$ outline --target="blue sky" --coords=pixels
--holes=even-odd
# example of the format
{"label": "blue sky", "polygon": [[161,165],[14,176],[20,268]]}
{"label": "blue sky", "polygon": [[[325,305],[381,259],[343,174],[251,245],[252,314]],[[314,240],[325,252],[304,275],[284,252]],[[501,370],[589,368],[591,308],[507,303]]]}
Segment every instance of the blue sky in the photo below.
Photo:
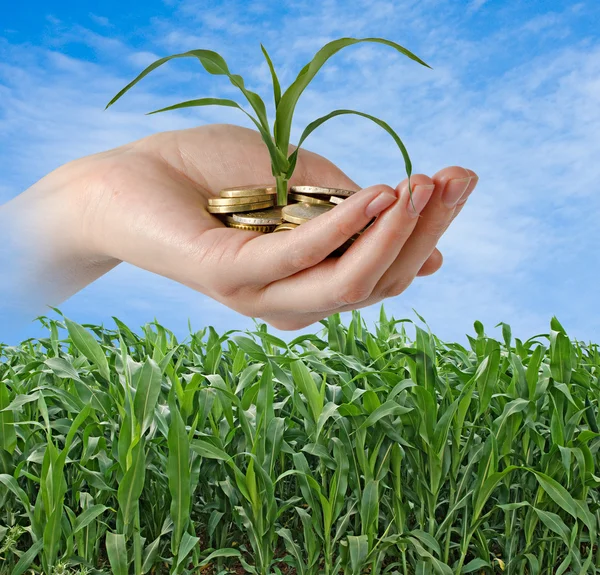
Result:
{"label": "blue sky", "polygon": [[[218,1],[76,2],[8,3],[0,17],[0,201],[7,202],[57,166],[83,155],[105,150],[157,131],[215,122],[245,123],[243,116],[217,109],[144,116],[147,111],[196,96],[233,96],[231,89],[190,62],[175,62],[149,77],[111,110],[103,111],[108,100],[146,65],[158,57],[196,47],[221,51],[232,69],[244,76],[250,88],[268,97],[269,77],[260,52],[260,41],[268,47],[285,86],[325,41],[344,36],[381,36],[400,42],[426,60],[434,70],[426,70],[380,46],[356,46],[333,57],[301,99],[295,119],[294,137],[308,122],[338,107],[352,108],[378,115],[392,125],[405,141],[417,172],[432,173],[447,165],[465,165],[480,174],[479,188],[438,246],[446,258],[442,270],[430,278],[418,278],[405,293],[384,303],[388,314],[415,319],[414,307],[442,339],[463,341],[478,318],[490,334],[500,332],[492,326],[501,321],[511,324],[516,335],[525,338],[548,331],[550,317],[556,314],[573,338],[597,340],[600,318],[596,310],[598,277],[600,145],[600,43],[594,23],[600,20],[598,2],[447,0]],[[195,329],[212,324],[219,330],[252,328],[252,320],[176,283],[124,264],[59,306],[66,315],[82,323],[110,323],[114,315],[134,328],[155,318],[179,335],[186,335],[188,318]],[[329,157],[362,186],[378,183],[397,184],[404,176],[402,161],[387,135],[358,118],[330,122],[307,141],[307,148]],[[0,339],[12,344],[44,330],[12,312],[0,319]],[[369,323],[377,317],[379,305],[362,310]],[[3,274],[0,289],[9,289],[14,273]],[[3,269],[11,269],[10,250],[5,249]],[[319,331],[318,323],[305,331]]]}

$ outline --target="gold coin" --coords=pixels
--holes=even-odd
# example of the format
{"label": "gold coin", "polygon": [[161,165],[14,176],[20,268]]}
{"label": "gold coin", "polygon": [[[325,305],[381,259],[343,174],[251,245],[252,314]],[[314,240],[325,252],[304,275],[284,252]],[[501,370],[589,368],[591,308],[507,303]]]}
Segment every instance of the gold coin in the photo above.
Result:
{"label": "gold coin", "polygon": [[284,220],[293,223],[300,224],[304,223],[325,213],[332,209],[335,206],[329,205],[320,205],[301,203],[290,204],[282,208],[282,215]]}
{"label": "gold coin", "polygon": [[344,189],[327,187],[309,186],[292,186],[290,190],[293,193],[298,193],[312,195],[320,195],[348,197],[356,193],[356,191]]}
{"label": "gold coin", "polygon": [[289,198],[298,201],[296,202],[301,202],[318,205],[330,205],[331,201],[320,199],[321,198],[306,195],[293,193],[289,193]]}
{"label": "gold coin", "polygon": [[287,231],[295,229],[299,225],[286,222],[276,227],[273,231],[273,233],[283,231]]}
{"label": "gold coin", "polygon": [[249,204],[257,202],[267,202],[265,201],[274,202],[274,195],[264,194],[259,196],[246,197],[226,198],[211,198],[207,201],[209,206],[224,206],[244,204]]}
{"label": "gold coin", "polygon": [[240,186],[222,189],[219,194],[223,198],[249,197],[270,194],[276,194],[276,185],[255,185],[253,186]]}
{"label": "gold coin", "polygon": [[270,208],[273,204],[272,200],[268,202],[258,202],[253,204],[231,205],[217,206],[213,206],[209,205],[207,209],[209,213],[221,214],[228,213],[233,213],[244,212],[263,209]]}
{"label": "gold coin", "polygon": [[330,196],[329,201],[331,203],[335,204],[339,204],[343,202],[344,200],[344,198],[335,196]]}
{"label": "gold coin", "polygon": [[264,233],[268,233],[274,231],[275,226],[265,225],[250,225],[235,223],[228,222],[226,225],[227,227],[236,229],[252,231],[256,231]]}
{"label": "gold coin", "polygon": [[282,207],[276,206],[271,209],[253,212],[249,214],[237,213],[231,217],[234,222],[250,225],[277,225],[283,223],[282,212]]}

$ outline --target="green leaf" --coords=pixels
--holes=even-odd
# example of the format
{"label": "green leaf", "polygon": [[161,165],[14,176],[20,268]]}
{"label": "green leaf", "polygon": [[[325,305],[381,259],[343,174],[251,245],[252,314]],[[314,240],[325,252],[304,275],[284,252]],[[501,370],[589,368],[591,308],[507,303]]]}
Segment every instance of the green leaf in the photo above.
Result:
{"label": "green leaf", "polygon": [[144,574],[149,572],[152,568],[155,562],[159,552],[160,548],[161,536],[159,535],[156,539],[145,548],[143,554],[143,561],[142,568],[141,572]]}
{"label": "green leaf", "polygon": [[125,535],[121,534],[117,534],[110,532],[106,532],[106,549],[113,575],[128,575],[128,568],[127,551]]}
{"label": "green leaf", "polygon": [[82,529],[86,527],[109,508],[105,506],[100,504],[96,504],[86,509],[77,517],[75,522],[73,526],[72,534],[74,535]]}
{"label": "green leaf", "polygon": [[223,461],[227,461],[231,460],[231,456],[211,443],[207,441],[199,440],[195,440],[190,445],[191,449],[199,454],[203,457],[211,459],[215,459]]}
{"label": "green leaf", "polygon": [[558,382],[568,385],[571,382],[572,370],[571,356],[572,352],[572,346],[568,336],[561,332],[555,332],[550,351],[550,365],[552,377]]}
{"label": "green leaf", "polygon": [[74,345],[98,370],[101,376],[106,380],[110,380],[110,373],[107,358],[101,346],[91,333],[80,325],[66,318],[65,321],[69,335]]}
{"label": "green leaf", "polygon": [[168,450],[167,473],[171,498],[170,514],[174,525],[172,539],[172,549],[174,556],[179,548],[182,535],[187,528],[190,518],[191,496],[189,452],[190,446],[184,422],[173,400],[170,405],[171,415],[171,422],[168,435]]}
{"label": "green leaf", "polygon": [[367,418],[360,427],[359,429],[363,429],[372,426],[384,417],[392,415],[397,416],[412,412],[414,408],[402,406],[395,401],[386,401],[385,403],[375,409]]}
{"label": "green leaf", "polygon": [[327,421],[337,413],[339,406],[333,402],[328,402],[324,407],[318,419],[316,429],[316,434],[315,441],[318,439]]}
{"label": "green leaf", "polygon": [[246,89],[242,77],[238,75],[231,74],[228,68],[226,61],[217,53],[213,51],[199,49],[164,57],[156,61],[147,67],[131,82],[124,88],[107,104],[106,108],[110,107],[137,83],[151,72],[166,63],[175,59],[192,57],[198,59],[206,71],[213,75],[222,75],[227,76],[232,84],[240,89],[256,113],[260,123],[267,132],[269,127],[266,115],[266,109],[264,103],[259,95]]}
{"label": "green leaf", "polygon": [[204,566],[208,564],[215,559],[228,557],[234,557],[238,558],[241,557],[241,552],[237,550],[232,548],[224,548],[213,552],[203,559],[199,566],[200,567]]}
{"label": "green leaf", "polygon": [[476,571],[480,571],[486,568],[491,568],[490,562],[481,558],[477,558],[472,560],[461,568],[461,573],[471,573]]}
{"label": "green leaf", "polygon": [[43,532],[43,550],[45,559],[48,565],[54,567],[57,556],[60,542],[63,534],[61,526],[61,521],[63,513],[63,506],[61,501],[61,504],[56,506],[51,513],[48,513],[48,517]]}
{"label": "green leaf", "polygon": [[71,363],[64,358],[59,357],[47,358],[44,363],[48,366],[57,377],[64,378],[79,380],[79,376],[77,372],[73,367]]}
{"label": "green leaf", "polygon": [[351,571],[352,575],[360,575],[360,574],[368,556],[368,539],[367,535],[362,535],[360,536],[348,536],[347,538],[350,558]]}
{"label": "green leaf", "polygon": [[544,491],[550,496],[553,501],[574,518],[577,519],[577,505],[575,501],[568,491],[554,479],[545,474],[535,470],[532,470],[535,475],[538,482]]}
{"label": "green leaf", "polygon": [[355,115],[369,119],[382,128],[392,137],[400,150],[404,160],[406,172],[409,179],[409,191],[412,199],[412,186],[410,181],[410,177],[412,173],[412,166],[408,152],[403,142],[393,129],[385,122],[369,114],[352,110],[344,109],[339,109],[319,118],[309,124],[304,130],[301,136],[296,149],[289,157],[289,167],[286,176],[289,179],[294,171],[299,151],[301,146],[304,141],[315,129],[328,120],[339,115]]}
{"label": "green leaf", "polygon": [[372,479],[367,482],[362,495],[360,513],[363,532],[366,532],[367,535],[373,532],[377,533],[377,528],[379,512],[379,482]]}
{"label": "green leaf", "polygon": [[266,145],[269,151],[272,162],[276,172],[279,173],[285,172],[288,168],[288,159],[276,146],[268,130],[259,121],[236,102],[228,99],[214,98],[201,98],[183,102],[166,107],[147,113],[149,115],[180,109],[215,105],[227,107],[236,108],[243,112],[255,125],[260,133],[263,141]]}
{"label": "green leaf", "polygon": [[559,515],[533,507],[535,512],[547,528],[558,534],[567,545],[569,544],[570,531],[569,529]]}
{"label": "green leaf", "polygon": [[150,425],[154,415],[154,410],[161,390],[162,376],[160,369],[156,363],[151,358],[146,358],[143,364],[135,373],[133,377],[133,387],[135,388],[134,407],[135,418],[141,427],[139,435],[143,435]]}
{"label": "green leaf", "polygon": [[10,475],[6,474],[0,474],[0,483],[7,487],[19,500],[24,507],[31,521],[33,522],[33,518],[31,512],[31,506],[29,498],[27,494],[18,484],[14,477]]}
{"label": "green leaf", "polygon": [[410,535],[418,539],[438,555],[441,553],[439,544],[433,536],[422,530],[416,529],[411,531],[410,530]]}
{"label": "green leaf", "polygon": [[283,94],[277,108],[274,128],[275,140],[280,150],[287,150],[289,146],[293,114],[300,96],[305,89],[328,59],[345,47],[364,42],[372,42],[390,46],[413,60],[425,66],[429,66],[405,48],[398,44],[381,38],[366,38],[362,39],[348,38],[342,38],[328,43],[317,52],[311,61],[301,71],[296,79]]}
{"label": "green leaf", "polygon": [[478,519],[485,504],[500,481],[509,473],[518,468],[517,466],[509,466],[502,471],[491,474],[483,483],[474,502],[473,513],[473,518],[472,522],[474,522]]}
{"label": "green leaf", "polygon": [[200,539],[197,537],[192,536],[188,533],[184,531],[177,553],[176,572],[180,572],[179,568],[183,566],[183,563],[190,553],[195,546],[199,543]]}
{"label": "green leaf", "polygon": [[139,499],[143,489],[145,478],[145,467],[146,463],[145,444],[143,436],[133,449],[131,466],[128,469],[118,487],[117,497],[125,526],[131,525],[138,505]]}
{"label": "green leaf", "polygon": [[39,391],[34,393],[25,395],[21,394],[16,396],[7,406],[2,408],[0,411],[6,413],[13,411],[21,411],[22,406],[39,400],[41,396]]}
{"label": "green leaf", "polygon": [[274,99],[276,109],[279,104],[281,97],[281,89],[279,81],[271,59],[265,47],[261,43],[261,49],[266,60],[271,74],[273,85]]}
{"label": "green leaf", "polygon": [[295,360],[290,365],[291,371],[294,382],[307,400],[312,413],[313,420],[317,422],[323,409],[323,399],[310,372],[302,360]]}
{"label": "green leaf", "polygon": [[498,379],[500,360],[500,348],[496,348],[488,355],[478,367],[475,376],[479,397],[479,415],[489,409],[492,396],[496,391]]}
{"label": "green leaf", "polygon": [[10,397],[6,385],[0,380],[0,448],[12,455],[17,445],[17,439],[14,424],[15,420],[12,410],[2,411],[10,405]]}
{"label": "green leaf", "polygon": [[41,550],[43,546],[43,540],[39,539],[22,555],[17,563],[13,568],[10,575],[22,575],[28,569],[31,564],[35,559]]}

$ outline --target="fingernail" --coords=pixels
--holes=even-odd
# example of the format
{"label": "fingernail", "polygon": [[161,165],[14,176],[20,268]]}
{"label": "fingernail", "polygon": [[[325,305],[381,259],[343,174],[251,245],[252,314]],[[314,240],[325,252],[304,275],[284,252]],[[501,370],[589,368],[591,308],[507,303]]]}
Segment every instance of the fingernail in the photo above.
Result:
{"label": "fingernail", "polygon": [[412,200],[407,186],[405,189],[405,194],[408,199],[408,212],[409,216],[414,218],[418,216],[425,207],[431,196],[435,187],[434,185],[416,185],[412,191]]}
{"label": "fingernail", "polygon": [[370,218],[377,216],[379,214],[385,209],[391,205],[397,200],[397,196],[388,192],[382,192],[374,199],[368,204],[365,210],[366,216]]}
{"label": "fingernail", "polygon": [[[475,188],[478,182],[478,176],[472,176],[469,185],[470,191],[465,192],[461,197],[457,205],[458,206],[459,206],[465,203],[468,199]],[[474,183],[474,185],[470,185]]]}
{"label": "fingernail", "polygon": [[454,179],[450,180],[447,184],[442,196],[443,203],[448,208],[453,208],[461,198],[467,189],[472,178],[473,177],[465,177],[467,178]]}

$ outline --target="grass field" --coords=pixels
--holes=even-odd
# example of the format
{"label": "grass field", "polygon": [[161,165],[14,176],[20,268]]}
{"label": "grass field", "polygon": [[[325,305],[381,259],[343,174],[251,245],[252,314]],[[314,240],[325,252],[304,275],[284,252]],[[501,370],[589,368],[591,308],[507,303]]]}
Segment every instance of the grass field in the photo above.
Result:
{"label": "grass field", "polygon": [[146,325],[138,336],[116,318],[114,329],[41,317],[48,335],[14,347],[0,346],[0,575],[44,574],[245,573],[452,575],[461,573],[580,574],[600,572],[600,551],[596,544],[599,517],[598,424],[600,358],[597,345],[571,341],[554,317],[548,333],[522,341],[512,338],[509,326],[501,324],[501,342],[486,336],[479,321],[467,347],[443,341],[407,320],[387,319],[383,307],[376,328],[370,333],[357,311],[345,327],[337,315],[327,319],[319,335],[302,335],[288,344],[274,336],[258,321],[254,332],[217,334],[212,327],[193,333],[181,344],[170,331],[155,323]]}

